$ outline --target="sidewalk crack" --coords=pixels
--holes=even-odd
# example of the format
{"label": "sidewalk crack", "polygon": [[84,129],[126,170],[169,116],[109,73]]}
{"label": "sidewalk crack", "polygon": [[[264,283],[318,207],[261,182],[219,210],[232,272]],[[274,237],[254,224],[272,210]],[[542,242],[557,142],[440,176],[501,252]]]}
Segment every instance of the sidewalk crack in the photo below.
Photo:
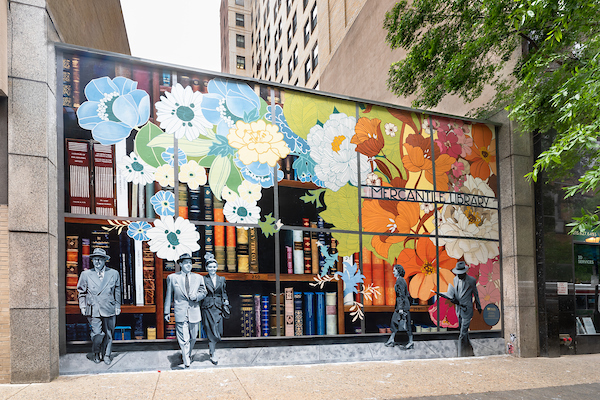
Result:
{"label": "sidewalk crack", "polygon": [[232,372],[242,387],[244,391],[248,397],[250,400],[251,398],[251,397],[245,387],[242,383],[238,376],[237,375],[234,369],[232,367]]}

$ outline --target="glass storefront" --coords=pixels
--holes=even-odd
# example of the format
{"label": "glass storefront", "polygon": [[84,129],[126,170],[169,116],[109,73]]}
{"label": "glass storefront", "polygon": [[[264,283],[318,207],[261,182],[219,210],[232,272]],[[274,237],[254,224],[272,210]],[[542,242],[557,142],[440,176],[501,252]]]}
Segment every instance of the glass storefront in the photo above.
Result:
{"label": "glass storefront", "polygon": [[179,269],[175,262],[182,253],[192,254],[194,271],[203,274],[205,254],[213,253],[219,265],[218,274],[226,277],[232,317],[225,324],[224,337],[267,337],[375,334],[388,332],[396,298],[392,265],[403,264],[412,301],[413,332],[424,334],[457,331],[458,319],[453,305],[435,294],[446,291],[456,276],[451,272],[458,261],[465,261],[476,282],[483,313],[475,313],[470,330],[502,332],[502,291],[495,126],[354,101],[286,87],[90,52],[64,49],[57,51],[63,75],[58,78],[63,104],[59,134],[64,136],[64,208],[65,328],[68,343],[89,340],[89,327],[80,312],[77,297],[77,277],[90,266],[90,253],[101,247],[110,255],[109,267],[120,272],[123,308],[117,322],[117,339],[145,340],[174,339],[174,324],[163,320],[165,278]]}

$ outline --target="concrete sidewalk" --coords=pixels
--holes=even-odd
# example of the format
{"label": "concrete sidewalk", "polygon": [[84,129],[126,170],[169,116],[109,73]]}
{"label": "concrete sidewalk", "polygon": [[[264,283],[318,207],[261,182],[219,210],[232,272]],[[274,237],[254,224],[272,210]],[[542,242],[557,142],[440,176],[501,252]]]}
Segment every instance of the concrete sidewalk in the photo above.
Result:
{"label": "concrete sidewalk", "polygon": [[[436,396],[471,399],[516,398],[535,398],[536,394],[549,393],[560,399],[598,399],[600,354],[547,358],[522,359],[510,356],[490,356],[486,357],[327,364],[314,364],[310,365],[224,368],[66,376],[61,376],[51,383],[22,385],[0,385],[0,399],[26,399],[205,399],[388,399]],[[540,388],[555,388],[544,391]]]}

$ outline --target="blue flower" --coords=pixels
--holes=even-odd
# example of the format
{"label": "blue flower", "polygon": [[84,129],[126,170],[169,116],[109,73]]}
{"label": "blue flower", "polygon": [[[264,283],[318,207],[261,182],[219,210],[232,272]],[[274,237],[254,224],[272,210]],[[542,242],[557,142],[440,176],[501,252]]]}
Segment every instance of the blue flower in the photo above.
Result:
{"label": "blue flower", "polygon": [[123,77],[117,77],[112,80],[108,76],[91,80],[86,86],[84,92],[88,100],[81,105],[77,111],[79,125],[83,128],[92,131],[93,138],[106,145],[117,143],[129,136],[133,128],[143,125],[148,121],[150,114],[150,97],[145,91],[137,89],[137,82]]}
{"label": "blue flower", "polygon": [[160,216],[175,216],[175,203],[174,194],[169,191],[158,191],[155,195],[151,197],[150,201],[153,207],[156,214]]}
{"label": "blue flower", "polygon": [[[292,154],[307,154],[311,149],[305,139],[295,134],[289,126],[285,117],[281,105],[275,105],[275,122],[279,129],[284,135],[284,140],[290,149]],[[267,112],[265,115],[265,120],[272,121],[271,108],[269,107]]]}
{"label": "blue flower", "polygon": [[247,84],[219,79],[212,79],[207,86],[208,93],[203,95],[201,107],[204,117],[211,123],[217,125],[217,134],[226,136],[238,120],[242,120],[247,123],[255,121],[260,118],[260,112],[261,102],[259,97]]}
{"label": "blue flower", "polygon": [[[166,151],[161,153],[161,156],[165,162],[167,162],[169,166],[173,167],[174,163],[174,147],[170,147],[166,149]],[[178,148],[178,165],[181,166],[187,163],[187,157],[185,153],[182,149]]]}
{"label": "blue flower", "polygon": [[[245,179],[254,184],[260,184],[264,188],[268,188],[274,185],[273,176],[274,178],[273,168],[266,163],[262,163],[254,162],[248,165],[244,165],[236,155],[234,161]],[[277,180],[281,181],[284,175],[277,164]]]}
{"label": "blue flower", "polygon": [[128,227],[127,235],[137,241],[148,241],[149,239],[147,235],[147,231],[153,227],[148,223],[144,221],[139,221],[135,222],[131,222]]}
{"label": "blue flower", "polygon": [[295,176],[302,182],[308,182],[312,181],[317,185],[321,182],[317,177],[314,168],[316,164],[314,160],[307,154],[299,154],[297,159],[293,161],[292,167],[295,171]]}

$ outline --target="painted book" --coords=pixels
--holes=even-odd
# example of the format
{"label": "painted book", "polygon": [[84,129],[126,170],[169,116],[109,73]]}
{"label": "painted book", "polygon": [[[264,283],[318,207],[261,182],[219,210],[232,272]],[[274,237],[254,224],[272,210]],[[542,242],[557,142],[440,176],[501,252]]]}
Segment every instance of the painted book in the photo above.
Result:
{"label": "painted book", "polygon": [[254,297],[254,312],[255,332],[255,336],[259,337],[262,336],[261,323],[261,295],[259,294],[255,294]]}
{"label": "painted book", "polygon": [[236,242],[237,237],[236,228],[233,226],[226,226],[226,258],[227,272],[236,273],[237,271]]}
{"label": "painted book", "polygon": [[261,336],[270,336],[270,321],[269,317],[270,307],[270,301],[268,295],[262,295],[261,298],[260,316],[261,326]]}
{"label": "painted book", "polygon": [[143,264],[143,248],[142,241],[137,240],[133,240],[134,262],[134,266],[135,270],[133,276],[134,276],[134,280],[135,306],[144,306],[144,287]]}
{"label": "painted book", "polygon": [[[279,319],[277,319],[277,298],[275,293],[270,293],[270,313],[269,317],[270,325],[270,332],[271,336],[277,336],[278,332],[280,337],[285,335],[284,329],[285,327],[285,306],[284,293],[280,293],[279,311]],[[279,332],[278,330],[279,325]]]}
{"label": "painted book", "polygon": [[294,293],[293,288],[284,288],[285,306],[285,336],[294,336]]}
{"label": "painted book", "polygon": [[81,257],[82,255],[81,263],[81,267],[82,271],[87,270],[91,268],[90,260],[91,242],[89,238],[81,238]]}
{"label": "painted book", "polygon": [[325,292],[316,292],[316,331],[317,335],[326,335],[326,311]]}
{"label": "painted book", "polygon": [[150,249],[148,242],[144,241],[142,244],[143,268],[143,280],[144,302],[147,305],[155,305],[155,262],[154,253]]}
{"label": "painted book", "polygon": [[[365,277],[364,280],[364,286],[369,288],[369,285],[373,283],[372,280],[372,264],[371,260],[372,256],[372,252],[365,248],[363,248],[362,255],[362,268],[363,268],[362,272]],[[369,305],[369,306],[373,304],[373,300],[371,298],[370,300],[365,297],[363,300],[365,306]]]}
{"label": "painted book", "polygon": [[249,251],[248,234],[248,230],[241,228],[236,228],[237,237],[236,235],[237,242],[236,246],[237,250],[237,272],[244,273],[249,273]]}
{"label": "painted book", "polygon": [[384,260],[381,259],[373,255],[372,260],[372,278],[374,286],[377,286],[379,291],[379,295],[373,299],[373,304],[378,306],[385,305],[385,289],[384,266]]}
{"label": "painted book", "polygon": [[77,289],[79,269],[78,265],[79,255],[79,237],[75,235],[66,236],[66,299],[66,304],[78,304],[78,296]]}
{"label": "painted book", "polygon": [[178,186],[178,210],[179,216],[185,219],[189,219],[188,199],[188,195],[187,184],[180,182]]}
{"label": "painted book", "polygon": [[245,294],[241,294],[240,297],[241,319],[242,337],[250,337],[254,336],[254,300],[253,295]]}
{"label": "painted book", "polygon": [[293,240],[293,256],[294,274],[304,274],[304,262],[303,239],[303,234],[301,230],[292,230]]}
{"label": "painted book", "polygon": [[[215,258],[218,264],[218,271],[226,271],[226,259],[225,236],[225,226],[221,225],[215,225],[213,228],[213,234],[215,253]],[[215,222],[224,222],[225,220],[223,210],[224,202],[220,200],[213,196],[213,218]]]}
{"label": "painted book", "polygon": [[[311,231],[303,231],[303,249],[304,271],[305,274],[312,274],[312,261],[311,238]],[[308,218],[303,218],[303,227],[310,227],[310,222]]]}
{"label": "painted book", "polygon": [[258,236],[258,228],[249,228],[248,231],[249,255],[249,273],[259,273],[258,251],[259,253]]}
{"label": "painted book", "polygon": [[96,214],[109,216],[115,214],[115,198],[114,175],[114,157],[112,145],[105,145],[98,143],[93,143],[93,150],[94,196],[94,209]]}
{"label": "painted book", "polygon": [[202,216],[203,202],[203,187],[199,187],[198,189],[190,189],[188,193],[188,215],[189,219],[193,221],[197,221],[201,220]]}
{"label": "painted book", "polygon": [[70,212],[76,214],[91,214],[91,195],[90,156],[89,145],[87,141],[83,141],[71,139],[67,139],[66,142],[69,177],[69,200]]}
{"label": "painted book", "polygon": [[[312,231],[311,234],[311,273],[317,275],[315,274],[319,274],[319,262],[320,252],[317,244],[318,240],[318,234],[316,231]],[[314,222],[310,223],[311,228],[317,228],[317,224]]]}
{"label": "painted book", "polygon": [[316,331],[315,319],[315,315],[314,292],[304,292],[304,335],[315,335]]}
{"label": "painted book", "polygon": [[396,299],[395,288],[396,279],[393,274],[393,266],[386,261],[384,261],[384,283],[385,301],[385,305],[390,306],[395,306]]}
{"label": "painted book", "polygon": [[294,336],[303,336],[304,334],[303,306],[302,296],[302,292],[294,292]]}
{"label": "painted book", "polygon": [[325,294],[326,310],[326,331],[327,335],[337,335],[337,292],[328,292]]}
{"label": "painted book", "polygon": [[[205,186],[203,189],[204,197],[204,221],[213,221],[213,198],[212,193],[209,186]],[[215,251],[214,247],[213,226],[204,226],[204,251],[209,252],[214,254]]]}

